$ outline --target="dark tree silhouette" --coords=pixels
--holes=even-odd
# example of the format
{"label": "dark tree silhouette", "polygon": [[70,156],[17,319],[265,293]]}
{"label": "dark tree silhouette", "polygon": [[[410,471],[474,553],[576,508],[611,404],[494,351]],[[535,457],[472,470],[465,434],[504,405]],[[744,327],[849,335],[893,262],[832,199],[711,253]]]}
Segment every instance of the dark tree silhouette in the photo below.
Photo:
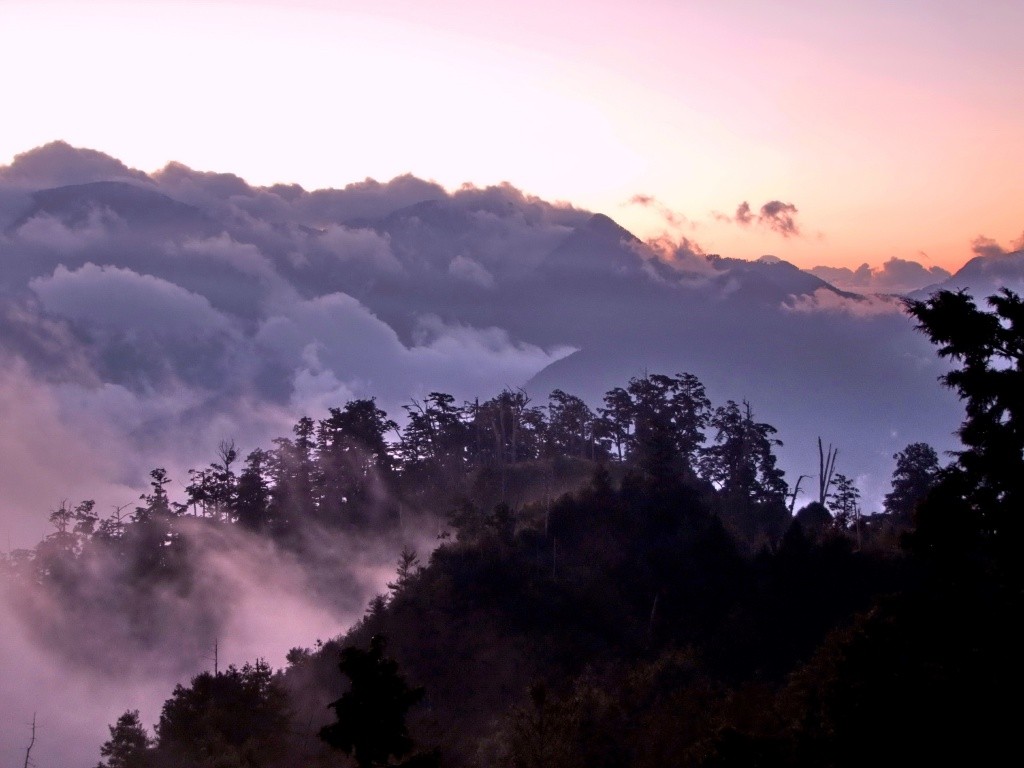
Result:
{"label": "dark tree silhouette", "polygon": [[828,496],[835,518],[836,525],[842,529],[846,529],[857,522],[859,514],[860,493],[853,481],[842,473],[837,473],[834,477],[834,489]]}
{"label": "dark tree silhouette", "polygon": [[610,453],[620,461],[624,461],[630,449],[632,440],[634,415],[633,400],[625,388],[617,387],[604,394],[604,407],[597,410],[600,415],[598,426],[599,435]]}
{"label": "dark tree silhouette", "polygon": [[469,430],[464,420],[464,412],[456,404],[453,395],[432,391],[423,401],[413,400],[411,404],[403,407],[408,416],[407,424],[403,429],[399,448],[405,470],[440,467],[448,469],[462,468],[464,464]]}
{"label": "dark tree silhouette", "polygon": [[268,468],[271,458],[268,452],[261,449],[256,449],[247,455],[244,467],[239,477],[237,485],[236,518],[239,524],[248,529],[256,531],[263,530],[270,524],[269,507],[271,495],[268,474]]}
{"label": "dark tree silhouette", "polygon": [[319,422],[317,430],[318,477],[321,488],[319,510],[321,518],[326,522],[362,525],[369,520],[369,508],[384,497],[384,488],[389,482],[395,465],[385,435],[397,426],[372,398],[351,401],[342,408],[329,408],[329,418]]}
{"label": "dark tree silhouette", "polygon": [[892,479],[892,491],[885,496],[884,508],[887,513],[909,522],[917,505],[928,493],[937,482],[940,468],[936,450],[926,443],[919,442],[908,445],[903,451],[893,455],[896,465]]}
{"label": "dark tree silhouette", "polygon": [[684,466],[687,472],[692,473],[698,469],[699,455],[706,438],[704,433],[709,424],[712,412],[710,401],[706,394],[704,386],[696,376],[690,373],[681,373],[673,377],[671,401],[677,447]]}
{"label": "dark tree silhouette", "polygon": [[351,645],[342,650],[339,669],[350,680],[350,689],[329,705],[335,712],[338,721],[321,729],[319,735],[327,744],[352,756],[361,768],[390,765],[392,758],[400,759],[412,753],[413,743],[406,726],[406,715],[409,709],[423,698],[423,688],[411,688],[399,672],[397,662],[385,657],[386,639],[381,635],[376,635],[371,640],[368,651]]}
{"label": "dark tree silhouette", "polygon": [[165,519],[180,514],[182,510],[181,506],[171,503],[165,487],[172,482],[164,468],[155,468],[150,473],[152,490],[150,494],[144,494],[139,498],[145,503],[136,507],[134,517],[135,522],[146,522],[156,519]]}
{"label": "dark tree silhouette", "polygon": [[119,717],[115,725],[109,726],[110,738],[100,747],[100,755],[106,759],[100,761],[97,768],[148,768],[153,765],[153,742],[141,722],[138,710],[127,711]]}
{"label": "dark tree silhouette", "polygon": [[407,587],[409,582],[421,568],[416,552],[408,547],[404,547],[398,559],[396,574],[396,578],[394,582],[388,582],[387,586],[393,595],[397,595],[402,590]]}
{"label": "dark tree silhouette", "polygon": [[973,563],[981,556],[1008,576],[1022,577],[1019,550],[1022,534],[1024,499],[1024,303],[1016,293],[1005,289],[987,300],[992,312],[981,311],[967,293],[940,291],[926,301],[907,301],[907,306],[923,331],[939,346],[939,355],[959,364],[941,380],[957,391],[965,405],[966,416],[958,432],[965,449],[958,453],[956,465],[944,472],[936,490],[919,510],[917,544],[936,553],[972,552]]}
{"label": "dark tree silhouette", "polygon": [[594,441],[593,437],[595,415],[581,398],[567,393],[560,389],[555,389],[550,395],[548,409],[547,454],[557,456],[573,456],[581,458],[594,458]]}
{"label": "dark tree silhouette", "polygon": [[266,662],[257,659],[256,664],[246,664],[240,669],[233,666],[216,674],[203,673],[193,678],[189,687],[178,685],[163,707],[157,729],[157,754],[165,764],[175,765],[215,766],[236,764],[256,767],[274,764],[285,753],[288,731],[287,694],[274,679],[272,671]]}
{"label": "dark tree silhouette", "polygon": [[652,374],[645,377],[630,379],[627,391],[632,399],[633,431],[631,460],[649,478],[660,484],[665,484],[682,473],[684,466],[678,449],[672,397],[675,389],[675,382],[670,376]]}
{"label": "dark tree silhouette", "polygon": [[730,400],[723,406],[717,408],[711,420],[711,426],[716,430],[715,443],[705,451],[704,469],[707,478],[719,486],[726,500],[745,505],[784,505],[787,490],[782,471],[776,466],[775,447],[781,445],[781,441],[773,437],[777,430],[769,424],[754,422],[751,406],[745,401],[742,406]]}
{"label": "dark tree silhouette", "polygon": [[188,470],[191,481],[186,488],[187,506],[191,506],[196,514],[201,510],[202,516],[230,522],[235,521],[238,495],[237,477],[232,466],[238,456],[234,441],[222,441],[218,449],[218,459],[203,470]]}

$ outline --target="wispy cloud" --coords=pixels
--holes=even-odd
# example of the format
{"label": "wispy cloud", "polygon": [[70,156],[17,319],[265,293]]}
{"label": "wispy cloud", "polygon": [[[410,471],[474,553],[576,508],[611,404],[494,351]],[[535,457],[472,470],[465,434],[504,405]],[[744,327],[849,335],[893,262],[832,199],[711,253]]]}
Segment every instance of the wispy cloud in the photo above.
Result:
{"label": "wispy cloud", "polygon": [[653,196],[644,194],[637,194],[628,200],[628,204],[638,206],[651,210],[663,219],[667,225],[675,229],[681,229],[688,226],[692,228],[694,225],[687,217],[671,208]]}
{"label": "wispy cloud", "polygon": [[811,294],[790,297],[781,305],[785,311],[797,313],[814,313],[819,312],[848,315],[852,317],[865,318],[903,313],[905,310],[900,300],[892,297],[875,295],[867,297],[857,296],[846,296],[825,288],[819,288]]}
{"label": "wispy cloud", "polygon": [[758,212],[754,212],[748,201],[741,202],[732,216],[719,212],[713,212],[713,217],[718,220],[735,224],[742,227],[759,226],[787,238],[801,235],[801,230],[796,220],[798,209],[794,204],[775,200],[770,200],[761,206]]}

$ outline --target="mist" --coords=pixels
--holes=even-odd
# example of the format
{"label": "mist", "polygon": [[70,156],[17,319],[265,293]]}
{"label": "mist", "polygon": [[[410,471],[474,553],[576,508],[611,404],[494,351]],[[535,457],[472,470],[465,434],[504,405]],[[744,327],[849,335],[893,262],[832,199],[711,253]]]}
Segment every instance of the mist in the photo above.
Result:
{"label": "mist", "polygon": [[171,579],[150,582],[133,572],[134,561],[115,558],[112,550],[88,558],[71,585],[21,578],[0,581],[0,699],[5,703],[0,742],[5,761],[12,764],[23,757],[34,715],[38,731],[31,758],[38,765],[88,766],[95,763],[108,727],[127,709],[139,709],[144,723],[152,729],[171,690],[201,672],[263,659],[276,668],[284,668],[288,651],[341,635],[361,617],[371,597],[387,592],[399,552],[405,547],[427,553],[436,539],[436,530],[429,527],[347,536],[334,530],[329,537],[311,527],[303,532],[301,549],[287,551],[264,536],[248,533],[236,526],[212,526],[199,518],[181,517],[174,526],[186,556]]}
{"label": "mist", "polygon": [[[350,400],[371,398],[400,423],[404,406],[433,392],[449,392],[459,404],[521,387],[539,402],[558,387],[598,406],[606,390],[649,372],[692,372],[704,380],[714,401],[749,399],[760,418],[780,429],[780,461],[790,480],[815,470],[817,436],[840,445],[839,467],[859,482],[865,501],[876,511],[887,488],[895,452],[918,440],[951,451],[960,414],[955,397],[936,382],[945,370],[893,296],[937,281],[1024,274],[1019,254],[984,243],[962,276],[894,259],[880,269],[803,271],[777,258],[750,262],[709,255],[694,241],[644,243],[604,215],[538,199],[508,185],[450,191],[411,176],[310,192],[294,185],[257,188],[231,174],[198,172],[177,163],[147,175],[101,153],[56,142],[21,155],[0,171],[0,485],[4,490],[0,532],[12,557],[55,534],[47,516],[63,505],[93,499],[101,519],[135,509],[156,466],[167,470],[171,498],[183,500],[189,469],[205,467],[226,439],[243,455],[287,433],[302,415],[318,420]],[[396,528],[326,537],[308,526],[291,549],[236,527],[215,527],[185,515],[176,529],[184,552],[179,574],[169,582],[141,583],[123,559],[98,557],[58,591],[31,579],[14,579],[0,593],[0,699],[8,703],[0,727],[0,752],[9,764],[22,757],[34,712],[40,729],[32,757],[38,765],[90,765],[116,716],[136,707],[150,726],[173,686],[212,666],[215,645],[220,667],[263,658],[279,668],[290,648],[337,636],[361,617],[369,599],[385,591],[399,552],[407,545],[426,555],[437,542],[438,521],[410,516]],[[730,220],[788,237],[802,237],[795,205],[774,200],[755,210],[744,202]]]}

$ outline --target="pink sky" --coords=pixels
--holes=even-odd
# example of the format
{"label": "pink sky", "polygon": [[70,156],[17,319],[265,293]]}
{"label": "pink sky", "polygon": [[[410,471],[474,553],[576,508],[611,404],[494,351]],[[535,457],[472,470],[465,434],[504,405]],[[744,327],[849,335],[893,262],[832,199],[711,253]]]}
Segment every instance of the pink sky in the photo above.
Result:
{"label": "pink sky", "polygon": [[[509,182],[528,192],[607,213],[642,236],[685,235],[709,251],[748,259],[770,252],[802,266],[879,264],[894,256],[955,269],[969,257],[971,241],[981,234],[1008,245],[1024,231],[1024,48],[1019,43],[1024,7],[1020,0],[863,2],[603,2],[343,2],[15,2],[0,0],[0,66],[6,74],[0,163],[54,138],[105,151],[142,170],[154,171],[173,158],[198,169],[234,172],[259,185],[292,180],[307,187],[338,186],[370,176],[383,180],[407,171],[451,186]],[[755,212],[771,199],[795,205],[800,235],[785,237],[754,221],[746,227],[724,221],[745,200]],[[628,201],[639,194],[652,196],[678,223]]]}

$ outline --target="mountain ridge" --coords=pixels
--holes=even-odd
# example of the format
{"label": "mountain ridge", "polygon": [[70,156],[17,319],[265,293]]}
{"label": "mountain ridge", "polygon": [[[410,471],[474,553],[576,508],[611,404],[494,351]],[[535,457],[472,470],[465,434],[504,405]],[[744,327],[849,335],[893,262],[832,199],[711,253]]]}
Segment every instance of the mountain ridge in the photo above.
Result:
{"label": "mountain ridge", "polygon": [[[717,400],[749,398],[760,417],[778,426],[786,446],[781,457],[791,479],[813,470],[817,435],[844,444],[845,473],[861,477],[865,497],[877,499],[888,481],[892,454],[911,441],[932,441],[942,450],[955,448],[956,402],[936,381],[943,371],[896,301],[845,292],[779,258],[754,261],[704,256],[690,246],[667,257],[604,215],[534,198],[508,185],[450,191],[406,174],[384,183],[366,180],[335,190],[251,186],[235,175],[198,172],[174,163],[148,177],[101,153],[51,145],[0,170],[0,221],[12,221],[1,245],[0,296],[28,295],[32,300],[0,313],[0,330],[17,339],[61,337],[59,345],[0,344],[0,355],[25,362],[24,372],[74,435],[86,435],[100,423],[123,460],[118,478],[138,488],[156,463],[183,471],[192,461],[179,446],[193,446],[207,455],[226,436],[251,445],[281,433],[281,425],[356,397],[373,396],[393,415],[412,399],[449,385],[455,398],[488,397],[504,387],[526,387],[539,399],[556,387],[583,395],[596,407],[607,387],[649,371],[692,372],[705,381]],[[117,216],[89,215],[116,190],[134,202],[111,200],[134,223],[126,228]],[[43,380],[63,358],[72,380],[58,386]],[[160,306],[169,326],[157,333],[146,313]],[[35,193],[54,204],[26,212],[18,208]],[[80,185],[46,186],[55,179],[87,178]],[[132,328],[113,323],[114,316],[138,318]],[[199,341],[192,328],[209,328]]]}

